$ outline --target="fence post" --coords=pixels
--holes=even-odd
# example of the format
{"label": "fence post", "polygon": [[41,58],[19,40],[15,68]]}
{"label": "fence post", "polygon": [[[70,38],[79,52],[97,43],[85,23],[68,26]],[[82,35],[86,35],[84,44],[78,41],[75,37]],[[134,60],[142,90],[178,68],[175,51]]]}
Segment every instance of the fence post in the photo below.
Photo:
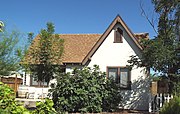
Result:
{"label": "fence post", "polygon": [[17,87],[17,75],[16,73],[15,80],[15,95],[16,97]]}

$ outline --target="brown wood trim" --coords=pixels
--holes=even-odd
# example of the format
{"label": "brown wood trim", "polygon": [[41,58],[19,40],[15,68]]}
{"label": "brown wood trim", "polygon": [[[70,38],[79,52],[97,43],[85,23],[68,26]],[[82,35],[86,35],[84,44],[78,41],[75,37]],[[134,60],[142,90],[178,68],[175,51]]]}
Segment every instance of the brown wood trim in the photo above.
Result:
{"label": "brown wood trim", "polygon": [[[115,29],[117,30],[114,30],[114,42],[112,43],[123,43],[123,30],[119,28]],[[120,40],[117,40],[117,32],[121,33],[120,34]]]}
{"label": "brown wood trim", "polygon": [[96,51],[107,37],[110,33],[116,24],[119,23],[123,26],[121,27],[125,27],[124,28],[128,34],[139,48],[141,51],[142,49],[142,47],[141,46],[136,39],[134,35],[125,23],[120,16],[121,15],[117,15],[116,17],[109,26],[106,30],[102,35],[100,38],[93,47],[83,60],[82,63],[82,65],[85,65],[87,62],[89,57],[90,59],[91,57]]}
{"label": "brown wood trim", "polygon": [[139,42],[137,41],[135,35],[134,34],[123,20],[119,15],[118,15],[120,19],[119,21],[125,29],[129,36],[132,38],[135,43],[139,48],[141,51],[143,49]]}
{"label": "brown wood trim", "polygon": [[116,37],[117,33],[116,35],[116,30],[114,30],[114,42],[112,43],[116,43],[116,39],[117,35]]}
{"label": "brown wood trim", "polygon": [[[106,69],[106,79],[108,79],[108,74],[109,76],[108,72],[108,68],[118,68],[118,78],[120,78],[120,69],[125,68],[129,68],[126,66],[107,66]],[[128,75],[128,84],[129,84],[127,88],[120,87],[122,88],[120,89],[131,90],[131,84],[132,86],[131,79],[131,70],[129,70],[128,73],[129,77]]]}

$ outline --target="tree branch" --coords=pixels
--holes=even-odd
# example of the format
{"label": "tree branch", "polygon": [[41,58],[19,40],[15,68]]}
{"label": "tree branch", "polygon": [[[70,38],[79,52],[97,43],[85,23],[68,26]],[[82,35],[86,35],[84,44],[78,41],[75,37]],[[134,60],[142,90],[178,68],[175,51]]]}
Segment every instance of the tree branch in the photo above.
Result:
{"label": "tree branch", "polygon": [[141,15],[145,17],[153,29],[156,34],[158,34],[157,30],[155,29],[154,20],[152,17],[151,21],[143,8],[143,5],[142,0],[140,0],[140,5],[141,11]]}

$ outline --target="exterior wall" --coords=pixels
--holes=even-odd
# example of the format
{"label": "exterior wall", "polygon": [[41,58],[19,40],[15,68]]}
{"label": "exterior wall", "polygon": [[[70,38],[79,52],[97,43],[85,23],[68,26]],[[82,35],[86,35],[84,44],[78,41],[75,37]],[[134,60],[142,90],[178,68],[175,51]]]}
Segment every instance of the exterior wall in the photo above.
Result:
{"label": "exterior wall", "polygon": [[66,66],[66,73],[72,73],[73,69],[76,68],[80,69],[84,66],[80,65],[76,65],[71,64],[67,65]]}
{"label": "exterior wall", "polygon": [[31,86],[30,85],[30,74],[26,74],[26,82],[25,79],[25,73],[23,76],[23,85]]}
{"label": "exterior wall", "polygon": [[[30,80],[31,82],[30,75],[31,74],[26,74],[26,84],[25,81],[25,75],[23,75],[23,85],[30,86],[31,86],[30,82],[31,84]],[[51,81],[50,79],[49,85],[53,84],[51,83],[56,83],[56,79],[52,79]],[[38,86],[38,88],[39,88],[39,87]]]}
{"label": "exterior wall", "polygon": [[[124,67],[124,66],[128,65],[127,59],[128,60],[129,60],[131,55],[138,55],[139,57],[141,56],[141,52],[140,50],[130,37],[121,26],[122,25],[118,24],[115,27],[115,28],[120,27],[123,31],[123,43],[113,43],[114,41],[114,30],[112,30],[105,40],[97,50],[91,58],[91,60],[88,66],[91,67],[95,64],[99,65],[99,66],[101,70],[102,71],[106,72],[107,68],[107,66],[120,66]],[[149,85],[147,76],[143,68],[136,68],[136,67],[131,70],[131,81],[132,83],[131,90],[122,90],[122,95],[123,99],[122,104],[125,109],[131,109],[144,110],[148,110],[148,99]]]}

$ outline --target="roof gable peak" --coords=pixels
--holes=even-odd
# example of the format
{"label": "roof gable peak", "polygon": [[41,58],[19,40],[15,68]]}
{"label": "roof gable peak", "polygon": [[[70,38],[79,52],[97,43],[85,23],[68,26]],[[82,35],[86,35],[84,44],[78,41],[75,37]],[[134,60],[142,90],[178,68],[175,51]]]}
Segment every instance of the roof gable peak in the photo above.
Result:
{"label": "roof gable peak", "polygon": [[86,63],[96,51],[107,37],[110,33],[114,27],[117,23],[120,23],[124,29],[125,29],[127,33],[132,39],[139,49],[142,50],[142,48],[138,41],[136,39],[134,35],[130,29],[128,27],[119,14],[114,18],[114,19],[106,30],[102,35],[95,45],[94,46],[90,51],[87,56],[86,56],[82,62],[83,65],[86,64]]}

